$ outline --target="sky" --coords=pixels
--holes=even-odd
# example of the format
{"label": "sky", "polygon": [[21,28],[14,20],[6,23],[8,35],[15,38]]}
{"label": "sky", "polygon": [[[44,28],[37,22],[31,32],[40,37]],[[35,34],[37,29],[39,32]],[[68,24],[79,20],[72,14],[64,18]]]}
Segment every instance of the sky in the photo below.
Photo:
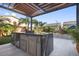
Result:
{"label": "sky", "polygon": [[[55,23],[59,22],[60,23],[68,21],[75,21],[76,19],[76,6],[72,6],[72,7],[65,8],[60,10],[49,13],[39,16],[33,18],[43,22],[51,23]],[[18,13],[7,10],[0,8],[0,15],[9,15],[16,16],[18,18],[25,18],[26,16],[19,14]]]}
{"label": "sky", "polygon": [[58,23],[62,22],[60,23],[64,22],[69,21],[75,21],[76,19],[76,6],[74,6],[66,8],[53,12],[43,15],[35,17],[35,19],[37,19],[44,22],[51,23],[55,23],[60,22]]}
{"label": "sky", "polygon": [[27,17],[23,15],[12,11],[6,9],[0,8],[0,15],[9,15],[14,16],[18,18],[25,18]]}

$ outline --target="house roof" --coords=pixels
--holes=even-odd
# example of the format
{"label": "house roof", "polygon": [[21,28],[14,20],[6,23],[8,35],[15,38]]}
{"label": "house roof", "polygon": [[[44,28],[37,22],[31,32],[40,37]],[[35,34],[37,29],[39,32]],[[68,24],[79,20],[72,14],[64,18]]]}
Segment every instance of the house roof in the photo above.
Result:
{"label": "house roof", "polygon": [[74,5],[74,3],[2,3],[1,5],[0,3],[0,7],[1,7],[14,11],[27,16],[32,17],[38,16],[44,14],[54,11],[62,9],[70,6]]}

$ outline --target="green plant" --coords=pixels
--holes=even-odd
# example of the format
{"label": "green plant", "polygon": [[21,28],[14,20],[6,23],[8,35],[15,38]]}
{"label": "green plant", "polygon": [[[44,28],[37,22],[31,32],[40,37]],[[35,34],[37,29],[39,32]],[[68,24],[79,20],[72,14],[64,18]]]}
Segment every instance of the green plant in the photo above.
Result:
{"label": "green plant", "polygon": [[69,29],[68,32],[74,39],[75,42],[79,43],[79,27],[78,27],[74,29]]}
{"label": "green plant", "polygon": [[44,32],[53,32],[54,30],[54,28],[50,26],[44,26],[43,29]]}
{"label": "green plant", "polygon": [[[10,33],[14,30],[14,26],[10,24],[4,23],[0,23],[0,34],[5,35],[3,34],[10,35],[12,34]],[[2,33],[1,34],[1,32],[2,32]]]}
{"label": "green plant", "polygon": [[8,36],[4,36],[0,37],[0,45],[10,43],[11,41],[11,36],[10,35]]}

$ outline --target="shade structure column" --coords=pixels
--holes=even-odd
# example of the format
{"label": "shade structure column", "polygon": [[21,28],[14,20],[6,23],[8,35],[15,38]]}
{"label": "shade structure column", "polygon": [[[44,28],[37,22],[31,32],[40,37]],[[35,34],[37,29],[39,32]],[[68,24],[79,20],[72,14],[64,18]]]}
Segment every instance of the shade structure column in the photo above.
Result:
{"label": "shade structure column", "polygon": [[76,25],[79,26],[79,3],[77,3],[76,6]]}
{"label": "shade structure column", "polygon": [[29,28],[30,18],[26,16],[27,20],[28,24],[27,22],[28,30],[31,28]]}
{"label": "shade structure column", "polygon": [[30,29],[32,32],[32,17],[30,17]]}

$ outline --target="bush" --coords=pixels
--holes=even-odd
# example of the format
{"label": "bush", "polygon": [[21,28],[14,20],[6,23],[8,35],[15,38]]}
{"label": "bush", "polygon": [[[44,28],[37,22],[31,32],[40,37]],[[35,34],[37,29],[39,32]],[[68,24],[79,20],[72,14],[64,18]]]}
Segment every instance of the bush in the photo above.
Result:
{"label": "bush", "polygon": [[79,43],[79,27],[74,28],[76,29],[68,29],[68,34],[70,34],[73,38],[75,42]]}
{"label": "bush", "polygon": [[46,26],[43,28],[43,32],[52,32],[53,34],[54,28],[50,26]]}
{"label": "bush", "polygon": [[11,41],[11,36],[4,36],[0,37],[0,45],[10,43]]}

